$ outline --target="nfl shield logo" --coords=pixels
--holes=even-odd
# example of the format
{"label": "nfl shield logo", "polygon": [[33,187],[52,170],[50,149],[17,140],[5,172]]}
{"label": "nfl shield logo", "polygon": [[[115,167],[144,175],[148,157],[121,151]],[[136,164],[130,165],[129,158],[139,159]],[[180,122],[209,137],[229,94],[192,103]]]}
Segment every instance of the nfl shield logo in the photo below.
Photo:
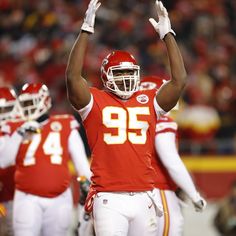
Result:
{"label": "nfl shield logo", "polygon": [[108,202],[108,200],[107,199],[103,199],[103,203],[105,206]]}

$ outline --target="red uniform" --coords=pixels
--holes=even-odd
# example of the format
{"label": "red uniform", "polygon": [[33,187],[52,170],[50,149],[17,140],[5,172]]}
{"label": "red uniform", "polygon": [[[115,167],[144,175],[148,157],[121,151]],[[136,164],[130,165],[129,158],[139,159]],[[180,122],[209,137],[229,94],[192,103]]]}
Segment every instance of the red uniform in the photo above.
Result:
{"label": "red uniform", "polygon": [[[11,167],[4,168],[0,168],[0,202],[4,202],[9,201],[13,199],[15,186],[14,181],[15,166],[9,166]],[[9,124],[4,124],[4,129],[3,127],[2,132],[0,129],[0,136],[5,136],[3,135],[9,134],[9,135],[13,132],[14,132],[17,127],[22,123],[20,122],[9,122]]]}
{"label": "red uniform", "polygon": [[[163,165],[160,159],[156,153],[156,157],[152,159],[152,164],[156,172],[156,174],[155,187],[160,189],[163,190],[168,190],[175,191],[177,188],[176,184],[173,181],[165,167]],[[163,133],[170,132],[174,132],[172,133],[177,134],[177,125],[175,121],[169,117],[165,116],[163,116],[157,121],[156,128],[156,135]]]}
{"label": "red uniform", "polygon": [[154,151],[154,140],[156,119],[157,119],[153,104],[156,91],[154,90],[136,92],[129,100],[122,100],[111,93],[93,88],[90,89],[94,99],[92,109],[84,121],[84,125],[86,130],[90,147],[92,151],[91,165],[91,169],[93,173],[92,180],[93,185],[97,191],[146,191],[154,188],[154,170],[151,164],[151,158]]}
{"label": "red uniform", "polygon": [[13,166],[6,168],[0,168],[0,202],[2,202],[9,201],[13,199],[14,191],[14,177],[15,167]]}
{"label": "red uniform", "polygon": [[16,189],[31,194],[44,197],[56,197],[67,189],[70,183],[71,177],[68,168],[68,161],[70,157],[68,150],[68,139],[72,129],[78,128],[78,123],[71,115],[58,115],[56,116],[51,116],[48,120],[43,123],[39,133],[33,134],[25,139],[20,146],[16,160],[16,168],[15,177]]}

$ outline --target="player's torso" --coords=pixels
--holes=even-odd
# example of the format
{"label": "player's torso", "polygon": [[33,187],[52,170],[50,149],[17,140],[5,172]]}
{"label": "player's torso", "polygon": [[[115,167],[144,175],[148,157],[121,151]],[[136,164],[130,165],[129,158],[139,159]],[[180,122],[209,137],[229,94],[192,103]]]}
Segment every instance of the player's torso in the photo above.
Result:
{"label": "player's torso", "polygon": [[[175,191],[177,187],[176,185],[171,178],[168,172],[162,163],[158,155],[159,154],[155,154],[155,158],[153,159],[152,160],[152,164],[156,172],[155,181],[155,187],[164,190],[168,190]],[[156,135],[163,133],[171,132],[177,135],[177,124],[171,118],[167,116],[163,116],[157,121],[156,128]]]}
{"label": "player's torso", "polygon": [[68,151],[68,140],[71,132],[73,119],[70,115],[51,116],[47,121],[43,122],[40,129],[40,132],[28,135],[23,141],[19,149],[16,161],[17,168],[15,178],[16,184],[16,188],[22,191],[41,196],[48,197],[54,197],[61,193],[68,187],[70,180],[70,175],[68,169],[69,152]]}
{"label": "player's torso", "polygon": [[153,185],[153,169],[151,166],[151,156],[153,152],[154,131],[155,127],[156,117],[153,104],[155,93],[154,91],[138,92],[128,100],[121,100],[109,93],[97,90],[92,90],[94,101],[93,108],[84,122],[90,146],[92,150],[92,161],[91,165],[93,173],[93,182],[99,191],[139,191],[151,189]]}

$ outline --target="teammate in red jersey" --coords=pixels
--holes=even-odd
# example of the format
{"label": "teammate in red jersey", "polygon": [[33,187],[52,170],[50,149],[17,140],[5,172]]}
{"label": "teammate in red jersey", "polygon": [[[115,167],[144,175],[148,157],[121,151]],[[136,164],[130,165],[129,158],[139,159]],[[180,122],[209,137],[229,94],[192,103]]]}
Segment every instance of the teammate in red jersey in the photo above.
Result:
{"label": "teammate in red jersey", "polygon": [[183,60],[174,37],[175,34],[171,27],[167,11],[160,1],[156,1],[155,5],[159,20],[158,24],[154,19],[149,19],[166,46],[169,57],[172,79],[167,83],[156,93],[157,90],[139,91],[140,73],[140,68],[133,56],[129,53],[124,51],[115,51],[109,54],[102,62],[101,75],[105,90],[99,90],[95,88],[90,88],[82,76],[83,63],[89,37],[94,31],[95,13],[101,4],[96,0],[91,0],[80,33],[71,51],[66,72],[67,80],[68,97],[72,105],[81,115],[87,134],[90,147],[92,152],[91,159],[92,180],[91,191],[88,195],[86,209],[93,210],[93,216],[96,236],[128,235],[130,236],[143,235],[147,236],[156,235],[158,228],[157,214],[162,215],[162,208],[157,199],[157,192],[154,188],[154,179],[155,173],[151,163],[151,159],[154,152],[154,141],[156,118],[173,108],[176,104],[186,83],[186,75]]}
{"label": "teammate in red jersey", "polygon": [[[15,166],[11,165],[8,167],[0,168],[0,202],[1,206],[0,215],[0,235],[7,236],[13,235],[12,218],[12,203],[14,192],[14,178]],[[10,133],[10,128],[7,124],[7,122],[15,120],[19,118],[19,105],[17,100],[16,95],[13,89],[8,87],[0,87],[0,150],[3,149]],[[7,158],[4,152],[1,158]]]}
{"label": "teammate in red jersey", "polygon": [[71,220],[73,204],[71,190],[69,187],[71,178],[68,167],[68,162],[71,158],[78,173],[85,176],[90,180],[91,174],[88,162],[82,140],[78,132],[78,124],[72,115],[59,115],[49,116],[48,112],[51,106],[51,99],[48,89],[45,85],[40,83],[36,84],[28,84],[24,85],[18,98],[22,108],[23,119],[32,120],[25,123],[11,136],[10,140],[6,146],[5,151],[11,160],[16,162],[15,181],[16,189],[14,199],[13,219],[14,233],[16,236],[31,235],[48,235],[66,236]]}
{"label": "teammate in red jersey", "polygon": [[[157,155],[153,160],[153,166],[156,171],[156,178],[155,185],[160,193],[161,200],[163,204],[165,214],[160,220],[161,223],[157,235],[170,235],[181,236],[183,233],[183,223],[184,223],[179,201],[175,193],[177,186],[183,190],[192,201],[197,212],[198,211],[203,211],[206,206],[206,201],[199,195],[189,174],[179,155],[177,148],[177,123],[166,114],[156,121],[155,147]],[[156,76],[146,76],[141,81],[140,90],[159,89],[166,81]]]}

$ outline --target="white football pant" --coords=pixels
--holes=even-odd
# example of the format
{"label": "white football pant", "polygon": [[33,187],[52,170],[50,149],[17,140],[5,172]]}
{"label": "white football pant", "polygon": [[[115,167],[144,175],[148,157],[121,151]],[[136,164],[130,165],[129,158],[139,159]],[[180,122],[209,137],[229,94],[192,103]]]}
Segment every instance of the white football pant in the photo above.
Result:
{"label": "white football pant", "polygon": [[72,218],[72,214],[73,204],[71,190],[68,188],[65,192],[54,198],[47,198],[29,194],[16,190],[15,192],[13,208],[13,219],[14,235],[17,236],[63,236],[67,235],[68,229],[70,225]]}
{"label": "white football pant", "polygon": [[163,217],[159,218],[158,223],[159,221],[158,228],[158,234],[155,235],[158,236],[182,236],[183,234],[183,228],[184,220],[178,198],[174,192],[173,191],[165,190],[158,190],[160,194],[159,195],[163,205],[163,209],[164,213]]}
{"label": "white football pant", "polygon": [[78,207],[78,219],[79,223],[78,232],[78,236],[95,236],[94,231],[93,220],[91,216],[87,213],[85,212],[84,207],[84,206],[79,204]]}
{"label": "white football pant", "polygon": [[155,190],[152,191],[135,193],[131,192],[123,192],[118,193],[114,192],[101,192],[97,194],[94,200],[93,213],[95,231],[97,236],[156,236],[158,231],[158,219],[161,217],[157,217],[158,214],[163,213],[161,207],[160,202],[156,202],[158,192]]}

